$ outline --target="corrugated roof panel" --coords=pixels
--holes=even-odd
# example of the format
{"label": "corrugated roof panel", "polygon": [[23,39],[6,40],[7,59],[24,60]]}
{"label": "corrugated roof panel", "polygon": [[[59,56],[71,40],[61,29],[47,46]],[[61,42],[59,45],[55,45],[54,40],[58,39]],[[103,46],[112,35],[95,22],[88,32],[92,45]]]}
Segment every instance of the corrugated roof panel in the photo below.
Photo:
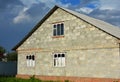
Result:
{"label": "corrugated roof panel", "polygon": [[62,9],[80,18],[93,25],[106,32],[120,39],[120,28],[112,25],[103,21],[90,17],[79,13],[65,8],[61,7],[60,8]]}

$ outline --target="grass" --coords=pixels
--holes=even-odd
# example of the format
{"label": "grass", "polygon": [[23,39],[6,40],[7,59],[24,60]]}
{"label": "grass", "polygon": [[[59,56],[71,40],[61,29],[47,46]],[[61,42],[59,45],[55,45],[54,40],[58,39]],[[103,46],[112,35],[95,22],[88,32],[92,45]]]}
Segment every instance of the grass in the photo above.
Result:
{"label": "grass", "polygon": [[[45,81],[37,79],[33,77],[32,77],[29,79],[24,79],[12,77],[1,77],[0,75],[0,82],[62,82],[60,81]],[[64,82],[71,82],[69,80],[65,80]],[[118,81],[112,81],[115,82],[120,82]]]}
{"label": "grass", "polygon": [[[59,81],[45,81],[37,79],[33,77],[32,77],[29,79],[24,79],[12,77],[0,77],[0,82],[61,82]],[[70,82],[67,80],[63,81],[66,82]]]}

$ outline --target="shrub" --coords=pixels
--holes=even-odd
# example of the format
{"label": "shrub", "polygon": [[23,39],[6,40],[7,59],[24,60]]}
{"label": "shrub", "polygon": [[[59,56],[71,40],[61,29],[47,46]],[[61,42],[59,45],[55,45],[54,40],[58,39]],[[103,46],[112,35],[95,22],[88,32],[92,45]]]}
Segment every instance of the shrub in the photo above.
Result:
{"label": "shrub", "polygon": [[115,82],[119,82],[117,81],[112,81]]}
{"label": "shrub", "polygon": [[65,82],[69,82],[69,80],[65,80]]}

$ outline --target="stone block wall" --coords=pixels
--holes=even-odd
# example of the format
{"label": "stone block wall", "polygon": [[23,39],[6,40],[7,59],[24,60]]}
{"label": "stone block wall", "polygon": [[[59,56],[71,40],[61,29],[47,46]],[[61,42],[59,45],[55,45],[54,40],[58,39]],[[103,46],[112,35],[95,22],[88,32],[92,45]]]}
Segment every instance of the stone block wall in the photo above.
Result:
{"label": "stone block wall", "polygon": [[26,61],[25,59],[25,55],[31,53],[27,53],[19,54],[18,74],[38,75],[57,76],[68,76],[85,77],[91,77],[108,78],[119,78],[120,76],[120,67],[119,52],[119,48],[110,49],[101,49],[83,50],[77,50],[63,51],[67,53],[65,54],[66,62],[66,66],[64,67],[54,67],[53,64],[53,52],[36,52],[35,55],[35,67],[27,67]]}
{"label": "stone block wall", "polygon": [[[77,48],[75,47],[84,48],[95,48],[112,47],[118,47],[117,39],[114,37],[97,28],[90,24],[89,24],[82,20],[64,11],[60,9],[56,10],[40,27],[25,41],[18,49],[19,50],[33,49],[40,48],[44,50],[53,50],[69,48]],[[65,33],[63,38],[53,38],[53,25],[57,23],[55,22],[60,23],[64,23],[64,33]]]}
{"label": "stone block wall", "polygon": [[[118,39],[96,27],[64,11],[60,9],[57,9],[38,29],[16,50],[18,50],[18,74],[33,75],[39,75],[58,76],[67,76],[86,77],[92,77],[111,78],[120,78],[120,53],[119,49]],[[53,64],[53,52],[66,52],[66,66],[64,67],[54,67]],[[54,38],[53,35],[53,26],[56,22],[59,23],[64,23],[64,30],[64,37],[58,38]],[[26,55],[31,54],[32,52],[35,56],[35,67],[26,67]]]}

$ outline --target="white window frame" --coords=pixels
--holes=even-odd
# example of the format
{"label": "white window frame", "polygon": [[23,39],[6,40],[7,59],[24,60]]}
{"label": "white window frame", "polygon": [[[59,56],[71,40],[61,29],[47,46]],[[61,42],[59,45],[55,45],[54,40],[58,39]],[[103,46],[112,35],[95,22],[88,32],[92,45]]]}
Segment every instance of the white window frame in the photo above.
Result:
{"label": "white window frame", "polygon": [[[53,36],[64,36],[64,23],[57,23],[53,25]],[[58,26],[59,24],[59,28]],[[59,30],[58,31],[58,29],[59,29]]]}
{"label": "white window frame", "polygon": [[[27,67],[35,67],[35,55],[28,55],[26,57],[26,63]],[[29,57],[31,56],[31,58]],[[34,58],[32,57],[34,56]]]}
{"label": "white window frame", "polygon": [[[66,54],[64,53],[53,53],[53,66],[56,67],[65,67],[66,61],[65,63]],[[61,56],[64,54],[64,57]],[[60,56],[59,58],[58,56],[59,54]],[[57,55],[57,56],[56,58],[55,55]],[[55,66],[55,64],[56,64],[56,65]]]}

